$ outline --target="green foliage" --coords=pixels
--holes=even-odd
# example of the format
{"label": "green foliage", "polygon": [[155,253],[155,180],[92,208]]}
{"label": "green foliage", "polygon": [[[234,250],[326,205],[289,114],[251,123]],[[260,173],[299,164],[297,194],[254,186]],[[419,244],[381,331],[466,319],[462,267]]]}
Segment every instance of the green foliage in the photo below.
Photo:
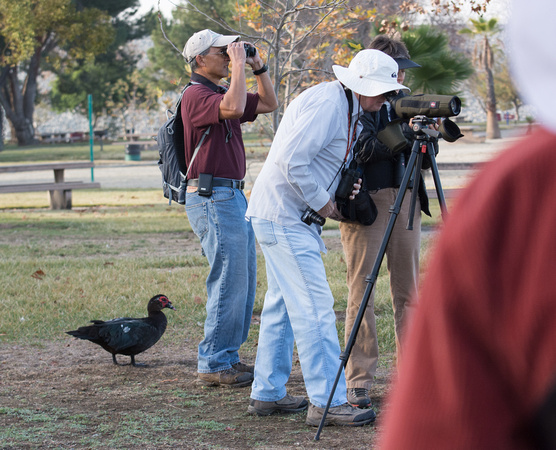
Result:
{"label": "green foliage", "polygon": [[484,35],[489,35],[499,33],[500,29],[497,18],[492,18],[488,20],[483,17],[479,17],[478,19],[469,19],[473,26],[472,28],[463,28],[460,32],[461,34]]}
{"label": "green foliage", "polygon": [[37,81],[43,63],[47,62],[52,69],[58,70],[64,66],[65,62],[78,60],[91,61],[94,55],[105,51],[113,40],[114,36],[110,16],[95,8],[86,8],[78,11],[70,0],[23,0],[3,3],[0,9],[0,33],[2,45],[0,56],[0,65],[2,69],[0,79],[0,103],[4,110],[20,145],[28,145],[34,140],[33,117],[38,88]]}
{"label": "green foliage", "polygon": [[[96,118],[102,113],[111,114],[122,109],[132,101],[136,104],[153,105],[148,100],[152,99],[156,100],[158,93],[149,88],[150,84],[139,75],[136,68],[137,58],[125,50],[125,44],[131,40],[141,37],[151,32],[154,23],[153,14],[147,14],[144,18],[135,19],[133,11],[122,15],[122,11],[137,4],[137,0],[120,0],[117,5],[110,5],[108,12],[113,15],[113,26],[114,38],[111,44],[104,53],[97,54],[93,60],[75,59],[64,63],[57,72],[59,77],[54,81],[49,97],[52,107],[58,111],[74,110],[83,114],[87,114],[87,96],[92,93],[93,99],[93,112]],[[99,7],[107,6],[104,1],[95,1]]]}
{"label": "green foliage", "polygon": [[50,93],[50,99],[53,109],[61,112],[69,110],[73,110],[82,114],[87,115],[87,94],[93,94],[93,113],[96,115],[102,112],[108,101],[119,102],[123,99],[122,93],[114,89],[114,85],[119,81],[126,83],[129,79],[134,62],[126,58],[114,61],[110,62],[81,61],[81,64],[77,62],[68,66],[58,74],[58,77],[52,85],[52,89]]}
{"label": "green foliage", "polygon": [[[148,50],[148,55],[151,65],[148,70],[149,74],[159,85],[164,90],[176,90],[175,86],[182,86],[186,84],[190,75],[189,68],[180,52],[181,52],[188,38],[198,31],[208,28],[223,34],[232,34],[227,30],[214,21],[222,21],[231,22],[235,3],[230,0],[209,0],[203,3],[203,10],[209,14],[212,20],[196,12],[189,6],[178,6],[172,12],[172,20],[160,17],[156,27],[153,31],[151,36],[153,40],[154,46]],[[164,33],[168,39],[164,38]]]}
{"label": "green foliage", "polygon": [[17,65],[23,63],[32,57],[38,50],[47,54],[56,46],[63,48],[69,58],[85,58],[106,48],[113,39],[109,16],[97,9],[88,8],[81,11],[77,11],[70,0],[23,0],[15,2],[5,2],[0,13],[0,35],[4,36],[5,46],[0,57],[3,64],[8,65]]}
{"label": "green foliage", "polygon": [[448,45],[448,37],[440,31],[429,25],[424,25],[411,29],[402,34],[402,40],[406,45],[413,60],[421,65],[421,68],[406,70],[406,83],[412,90],[412,94],[424,93],[447,94],[457,94],[462,82],[468,78],[473,72],[472,64],[465,55],[453,52]]}

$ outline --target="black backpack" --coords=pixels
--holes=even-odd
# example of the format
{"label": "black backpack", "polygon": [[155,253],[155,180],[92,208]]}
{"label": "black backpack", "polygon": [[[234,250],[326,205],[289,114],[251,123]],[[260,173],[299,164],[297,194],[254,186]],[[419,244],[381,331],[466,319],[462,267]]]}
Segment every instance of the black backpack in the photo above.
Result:
{"label": "black backpack", "polygon": [[164,124],[160,129],[156,138],[160,157],[158,163],[159,168],[162,172],[163,190],[163,196],[169,199],[169,204],[174,201],[180,204],[185,204],[186,197],[187,177],[189,170],[203,142],[209,133],[211,128],[210,125],[205,131],[193,152],[189,167],[186,166],[185,159],[184,128],[181,113],[181,101],[185,90],[193,84],[190,82],[184,87],[176,104],[175,109],[175,113],[168,109],[166,112],[168,118]]}
{"label": "black backpack", "polygon": [[186,180],[187,167],[185,163],[184,132],[183,121],[181,115],[181,100],[184,92],[189,85],[188,83],[183,90],[175,106],[175,112],[166,110],[167,120],[160,128],[156,138],[160,159],[159,157],[158,165],[162,175],[163,196],[169,199],[169,204],[174,201],[180,204],[185,204]]}

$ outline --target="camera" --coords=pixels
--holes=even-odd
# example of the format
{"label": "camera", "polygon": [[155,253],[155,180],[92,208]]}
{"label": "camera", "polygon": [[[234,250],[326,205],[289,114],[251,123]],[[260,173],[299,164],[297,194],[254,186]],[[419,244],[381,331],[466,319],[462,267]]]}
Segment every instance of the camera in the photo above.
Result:
{"label": "camera", "polygon": [[420,95],[404,96],[390,101],[391,105],[399,118],[408,119],[420,115],[428,117],[444,117],[457,116],[461,111],[461,101],[458,96],[426,94],[418,94]]}
{"label": "camera", "polygon": [[337,188],[335,195],[337,201],[344,201],[349,198],[352,193],[354,185],[361,177],[361,169],[358,168],[355,160],[353,160],[348,167],[342,173],[342,177]]}
{"label": "camera", "polygon": [[253,57],[256,55],[256,51],[257,51],[255,47],[248,44],[244,44],[244,48],[246,53],[246,57],[249,58],[249,57]]}
{"label": "camera", "polygon": [[368,192],[362,189],[351,201],[349,198],[353,192],[354,184],[357,183],[362,176],[362,168],[358,166],[356,160],[352,160],[348,168],[343,171],[341,179],[335,194],[336,203],[339,210],[343,217],[353,221],[357,221],[364,225],[371,225],[375,220],[377,216],[377,209]]}
{"label": "camera", "polygon": [[325,225],[326,219],[320,216],[320,215],[310,208],[307,208],[303,213],[301,217],[302,222],[303,222],[308,225],[315,223],[321,226]]}

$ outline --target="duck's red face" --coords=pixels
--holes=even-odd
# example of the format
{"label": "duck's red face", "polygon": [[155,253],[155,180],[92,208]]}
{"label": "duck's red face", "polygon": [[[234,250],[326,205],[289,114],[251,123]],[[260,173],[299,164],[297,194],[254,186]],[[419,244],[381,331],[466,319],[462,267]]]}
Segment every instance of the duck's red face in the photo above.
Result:
{"label": "duck's red face", "polygon": [[166,296],[160,296],[158,300],[163,308],[168,308],[174,310],[175,310],[175,308]]}

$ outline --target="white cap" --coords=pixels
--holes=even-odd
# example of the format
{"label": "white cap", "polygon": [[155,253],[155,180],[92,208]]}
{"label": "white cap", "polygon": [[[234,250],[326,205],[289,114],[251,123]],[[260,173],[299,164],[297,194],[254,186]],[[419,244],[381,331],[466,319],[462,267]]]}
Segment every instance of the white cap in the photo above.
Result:
{"label": "white cap", "polygon": [[556,53],[554,49],[554,42],[556,42],[556,29],[554,25],[556,18],[556,2],[552,0],[513,0],[512,18],[509,23],[509,35],[511,46],[510,59],[516,84],[523,95],[526,102],[536,107],[540,121],[552,130],[556,132],[556,115],[554,111],[556,103],[556,92],[552,86],[556,76]]}
{"label": "white cap", "polygon": [[390,91],[405,89],[410,89],[397,82],[398,66],[395,60],[381,51],[374,49],[366,49],[357,53],[350,63],[348,68],[336,65],[333,66],[333,70],[338,80],[345,86],[358,94],[369,97],[375,97]]}
{"label": "white cap", "polygon": [[239,39],[240,35],[232,36],[227,36],[216,33],[208,29],[205,29],[194,34],[190,37],[185,45],[182,53],[187,62],[191,62],[195,57],[211,47],[223,47]]}

